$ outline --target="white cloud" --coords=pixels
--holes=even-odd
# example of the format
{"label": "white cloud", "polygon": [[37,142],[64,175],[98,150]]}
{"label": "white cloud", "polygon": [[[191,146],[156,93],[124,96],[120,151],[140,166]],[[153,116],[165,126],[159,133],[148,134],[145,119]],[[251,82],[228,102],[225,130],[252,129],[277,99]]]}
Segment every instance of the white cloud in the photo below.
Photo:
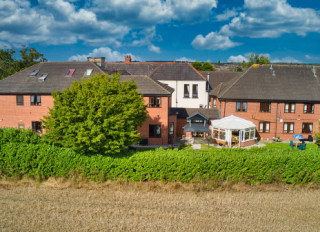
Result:
{"label": "white cloud", "polygon": [[245,0],[244,7],[244,11],[237,16],[233,18],[229,24],[225,25],[221,28],[220,33],[229,36],[241,36],[255,38],[273,38],[278,37],[285,33],[294,33],[303,36],[310,32],[320,32],[320,12],[313,9],[307,8],[297,8],[293,7],[284,0],[271,0],[267,1],[263,0]]}
{"label": "white cloud", "polygon": [[238,14],[236,10],[234,9],[228,9],[224,11],[223,14],[217,15],[216,17],[218,21],[224,21],[236,16]]}
{"label": "white cloud", "polygon": [[293,57],[288,56],[288,57],[279,58],[271,59],[271,62],[274,63],[302,63],[301,61]]}
{"label": "white cloud", "polygon": [[68,60],[71,61],[86,61],[87,59],[87,57],[105,57],[106,59],[106,61],[114,62],[115,61],[124,61],[125,54],[126,55],[131,55],[132,60],[137,60],[141,61],[143,60],[139,57],[131,54],[126,54],[118,52],[113,50],[108,47],[101,47],[95,49],[91,52],[87,54],[83,54],[81,55],[79,54],[71,56]]}
{"label": "white cloud", "polygon": [[72,3],[62,0],[38,0],[39,5],[35,7],[31,7],[29,2],[25,0],[17,0],[13,1],[5,0],[0,4],[0,41],[12,44],[20,44],[40,42],[47,44],[71,44],[81,40],[87,43],[92,43],[97,38],[105,39],[105,41],[117,41],[122,39],[131,29],[124,25],[119,25],[111,21],[99,21],[93,12],[83,9],[77,10]]}
{"label": "white cloud", "polygon": [[227,62],[234,63],[242,63],[243,61],[248,62],[248,61],[247,57],[246,57],[242,55],[239,55],[235,56],[230,56],[227,61]]}
{"label": "white cloud", "polygon": [[223,50],[237,46],[241,45],[240,43],[234,42],[230,40],[228,36],[225,36],[220,34],[216,32],[211,32],[204,37],[201,35],[197,35],[193,41],[192,42],[193,47],[194,47],[197,49],[220,50]]}
{"label": "white cloud", "polygon": [[170,22],[172,20],[187,22],[198,22],[201,20],[206,20],[211,13],[212,8],[217,8],[217,0],[170,0],[166,1],[160,0],[116,0],[97,0],[92,2],[89,6],[99,17],[109,20],[112,19],[118,22],[122,22],[128,25],[152,25]]}
{"label": "white cloud", "polygon": [[160,53],[161,52],[159,47],[156,46],[152,44],[151,43],[148,47],[149,51],[155,52],[156,53]]}
{"label": "white cloud", "polygon": [[195,62],[196,60],[185,57],[181,57],[177,59],[174,60],[179,61],[184,61],[191,62]]}

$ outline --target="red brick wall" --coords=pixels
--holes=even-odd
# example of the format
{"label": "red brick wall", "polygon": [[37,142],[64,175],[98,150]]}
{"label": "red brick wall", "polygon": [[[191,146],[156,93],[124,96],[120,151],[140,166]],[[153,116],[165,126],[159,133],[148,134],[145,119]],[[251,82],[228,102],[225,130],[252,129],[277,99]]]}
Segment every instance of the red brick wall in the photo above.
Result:
{"label": "red brick wall", "polygon": [[178,118],[177,121],[177,137],[182,137],[184,133],[184,128],[182,128],[186,125],[186,121],[188,120],[182,118]]}
{"label": "red brick wall", "polygon": [[[270,133],[256,133],[264,140],[271,139],[279,135],[282,140],[292,140],[292,134],[302,134],[306,138],[307,138],[309,134],[303,134],[302,131],[302,123],[313,123],[313,131],[312,135],[314,136],[316,131],[317,133],[319,128],[320,110],[320,104],[314,104],[314,114],[307,114],[303,113],[304,103],[295,103],[295,113],[284,113],[285,103],[279,103],[271,102],[271,112],[260,112],[260,102],[247,102],[247,112],[236,112],[236,101],[221,101],[217,107],[221,109],[221,117],[225,117],[230,115],[234,115],[251,121],[256,125],[257,131],[259,128],[259,122],[264,121],[270,122]],[[290,134],[283,133],[284,122],[294,122],[294,133]]]}
{"label": "red brick wall", "polygon": [[[41,95],[41,106],[30,106],[30,95],[24,95],[24,105],[16,105],[16,95],[0,95],[0,127],[11,127],[18,128],[18,123],[23,124],[26,129],[32,127],[32,121],[40,121],[44,116],[48,114],[49,108],[53,108],[53,97]],[[149,118],[143,124],[142,128],[138,128],[138,132],[140,133],[143,138],[148,138],[149,144],[168,144],[168,128],[169,122],[168,113],[170,100],[166,97],[161,97],[161,108],[147,108]],[[161,124],[161,138],[149,138],[149,124]],[[172,116],[171,120],[175,123],[175,133],[177,130],[177,121]],[[149,102],[149,98],[144,96],[145,103],[148,104]],[[176,139],[176,135],[174,138]]]}
{"label": "red brick wall", "polygon": [[[147,109],[148,113],[148,120],[143,123],[142,127],[139,127],[138,130],[142,138],[148,139],[148,143],[150,144],[161,145],[167,145],[168,143],[168,129],[169,115],[168,117],[169,111],[169,101],[168,97],[161,97],[161,107],[159,108],[152,108],[148,107]],[[150,123],[152,125],[161,125],[161,138],[149,138],[149,127]],[[147,105],[149,104],[149,97],[144,97],[144,100]]]}
{"label": "red brick wall", "polygon": [[32,128],[32,121],[40,121],[40,119],[43,119],[43,116],[48,114],[49,108],[53,108],[53,96],[47,96],[41,95],[41,106],[30,106],[30,95],[24,95],[23,97],[24,101],[24,105],[16,105],[16,95],[0,95],[0,127],[9,127],[18,128],[18,123],[24,124],[24,128]]}

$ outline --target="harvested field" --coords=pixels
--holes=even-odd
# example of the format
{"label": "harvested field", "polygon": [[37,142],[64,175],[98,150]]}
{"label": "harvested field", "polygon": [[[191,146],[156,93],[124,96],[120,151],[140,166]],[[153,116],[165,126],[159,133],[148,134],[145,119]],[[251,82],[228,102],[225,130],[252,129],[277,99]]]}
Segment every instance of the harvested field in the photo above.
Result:
{"label": "harvested field", "polygon": [[228,190],[204,191],[195,188],[191,185],[142,183],[134,184],[124,184],[111,182],[102,184],[73,184],[68,181],[49,180],[43,183],[20,182],[0,181],[0,231],[320,231],[320,190],[306,187],[300,188],[269,186],[262,186],[255,188],[239,184],[234,186]]}

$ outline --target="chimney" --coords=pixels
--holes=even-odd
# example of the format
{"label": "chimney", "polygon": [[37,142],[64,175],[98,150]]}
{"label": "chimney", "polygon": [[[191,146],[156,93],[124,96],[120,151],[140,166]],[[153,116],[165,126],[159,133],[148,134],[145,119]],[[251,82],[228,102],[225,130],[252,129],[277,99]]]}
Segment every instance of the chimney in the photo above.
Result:
{"label": "chimney", "polygon": [[105,57],[87,57],[87,60],[90,62],[92,62],[96,64],[101,67],[104,67],[105,59]]}
{"label": "chimney", "polygon": [[126,55],[125,58],[125,63],[131,63],[131,55]]}

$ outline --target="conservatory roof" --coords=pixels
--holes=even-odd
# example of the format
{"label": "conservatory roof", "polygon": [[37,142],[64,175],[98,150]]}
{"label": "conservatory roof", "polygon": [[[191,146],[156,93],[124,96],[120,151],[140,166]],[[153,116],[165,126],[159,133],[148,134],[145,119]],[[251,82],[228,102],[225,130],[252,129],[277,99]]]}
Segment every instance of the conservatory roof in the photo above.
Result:
{"label": "conservatory roof", "polygon": [[229,115],[231,116],[228,116],[218,120],[214,120],[212,123],[212,127],[215,128],[227,129],[240,130],[256,127],[255,124],[248,120],[243,119],[239,117],[233,115]]}

